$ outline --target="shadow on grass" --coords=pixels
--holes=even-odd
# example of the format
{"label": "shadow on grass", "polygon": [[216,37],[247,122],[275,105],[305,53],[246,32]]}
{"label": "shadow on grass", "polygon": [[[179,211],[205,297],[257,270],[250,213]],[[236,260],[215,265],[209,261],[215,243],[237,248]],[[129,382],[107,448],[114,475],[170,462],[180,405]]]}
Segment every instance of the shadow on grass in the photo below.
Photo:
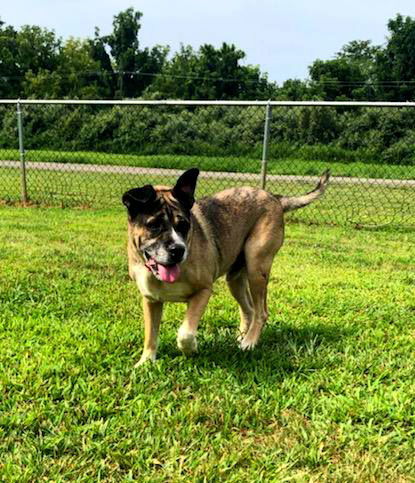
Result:
{"label": "shadow on grass", "polygon": [[254,376],[257,381],[263,380],[269,382],[269,377],[271,373],[274,379],[281,380],[289,374],[296,373],[301,374],[327,368],[336,358],[335,353],[342,354],[344,341],[350,334],[350,329],[332,325],[328,326],[320,326],[314,325],[300,328],[290,325],[273,325],[265,327],[258,345],[253,351],[241,351],[238,346],[235,328],[225,328],[215,334],[204,335],[203,330],[199,337],[199,353],[188,358],[180,354],[177,348],[170,343],[160,349],[160,356],[165,360],[170,357],[176,363],[180,361],[188,365],[192,365],[199,370],[213,370],[218,368],[225,369],[232,374],[242,383],[246,381],[247,377]]}

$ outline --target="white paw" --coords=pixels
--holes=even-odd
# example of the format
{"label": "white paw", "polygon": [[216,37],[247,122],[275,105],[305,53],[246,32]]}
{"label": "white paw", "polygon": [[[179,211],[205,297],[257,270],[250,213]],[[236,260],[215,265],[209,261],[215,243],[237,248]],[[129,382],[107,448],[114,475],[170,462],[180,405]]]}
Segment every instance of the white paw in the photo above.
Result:
{"label": "white paw", "polygon": [[156,353],[154,352],[143,352],[143,353],[140,359],[134,366],[134,368],[137,368],[142,365],[149,361],[151,362],[155,362],[156,358]]}
{"label": "white paw", "polygon": [[240,345],[241,344],[246,335],[246,332],[242,332],[240,331],[237,336],[237,341]]}
{"label": "white paw", "polygon": [[250,338],[246,336],[245,336],[240,340],[239,345],[242,351],[252,350],[255,348],[257,341]]}
{"label": "white paw", "polygon": [[189,355],[197,351],[197,342],[196,335],[190,332],[188,332],[186,328],[180,327],[178,332],[177,339],[177,343],[178,347],[184,354]]}

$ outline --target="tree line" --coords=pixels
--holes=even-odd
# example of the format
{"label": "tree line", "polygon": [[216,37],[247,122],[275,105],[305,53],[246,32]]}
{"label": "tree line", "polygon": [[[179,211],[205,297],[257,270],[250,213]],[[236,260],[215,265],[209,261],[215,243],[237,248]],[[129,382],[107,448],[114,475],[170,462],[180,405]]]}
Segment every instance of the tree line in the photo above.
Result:
{"label": "tree line", "polygon": [[258,66],[244,65],[245,53],[233,44],[223,43],[219,48],[206,43],[197,49],[184,45],[176,52],[170,54],[169,46],[143,47],[139,36],[143,13],[130,8],[114,16],[112,32],[103,36],[97,27],[92,38],[82,39],[70,38],[64,41],[55,32],[38,26],[26,25],[18,29],[0,20],[0,98],[79,98],[113,99],[133,98],[216,99],[345,100],[383,100],[406,101],[415,99],[415,18],[399,15],[387,22],[388,36],[384,45],[373,45],[370,40],[352,40],[329,60],[316,59],[309,67],[308,80],[289,79],[281,85],[272,82]]}
{"label": "tree line", "polygon": [[[36,98],[121,99],[125,98],[172,99],[383,100],[405,101],[414,100],[415,78],[415,19],[398,15],[388,22],[388,37],[384,46],[374,46],[369,40],[348,42],[331,60],[315,60],[309,68],[309,80],[289,79],[280,86],[269,80],[259,67],[244,64],[245,53],[234,45],[225,43],[218,47],[206,44],[196,50],[189,46],[184,46],[171,55],[167,46],[143,47],[139,38],[142,14],[130,8],[114,16],[112,33],[103,36],[97,28],[93,38],[62,40],[52,31],[36,26],[24,26],[18,30],[4,23],[0,23],[0,98]],[[214,158],[222,156],[260,158],[264,125],[264,109],[253,107],[182,106],[129,108],[117,106],[54,106],[24,106],[25,148],[31,150],[84,151],[157,155],[202,155]],[[415,165],[415,110],[410,108],[393,109],[353,108],[302,108],[274,108],[270,128],[271,144],[269,152],[271,159],[296,158],[315,160]],[[0,109],[0,149],[16,148],[17,140],[15,110],[4,104]],[[244,169],[238,163],[235,169]]]}

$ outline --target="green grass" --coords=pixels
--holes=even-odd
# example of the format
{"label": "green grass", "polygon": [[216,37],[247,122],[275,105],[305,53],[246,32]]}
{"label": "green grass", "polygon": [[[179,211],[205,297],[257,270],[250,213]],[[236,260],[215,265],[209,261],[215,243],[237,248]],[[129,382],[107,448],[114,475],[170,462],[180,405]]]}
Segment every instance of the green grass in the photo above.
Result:
{"label": "green grass", "polygon": [[[42,162],[54,162],[126,166],[186,169],[190,166],[197,166],[204,171],[219,171],[249,173],[259,173],[261,168],[260,156],[256,159],[247,157],[219,157],[176,155],[143,155],[108,153],[100,152],[27,150],[26,155],[27,161]],[[268,166],[268,174],[297,175],[317,175],[329,167],[336,176],[400,179],[415,179],[415,165],[391,165],[371,162],[358,161],[354,162],[322,161],[317,158],[310,160],[290,158],[285,159],[270,159]],[[19,160],[19,152],[15,150],[0,149],[0,159],[9,160]]]}
{"label": "green grass", "polygon": [[286,242],[274,264],[269,291],[270,320],[254,353],[240,353],[235,342],[238,323],[237,309],[223,282],[219,281],[202,322],[199,337],[200,354],[187,360],[176,348],[175,335],[185,308],[180,304],[168,304],[162,327],[158,362],[134,371],[142,346],[142,314],[136,287],[128,281],[125,249],[127,224],[122,209],[89,210],[0,207],[0,393],[0,481],[235,481],[413,481],[415,474],[415,388],[414,384],[415,232],[407,230],[351,230],[347,228],[288,224]]}
{"label": "green grass", "polygon": [[[388,224],[400,226],[415,226],[415,191],[413,187],[396,187],[358,184],[354,185],[345,185],[331,184],[323,199],[306,210],[300,210],[294,214],[295,219],[315,223],[325,223],[349,225],[383,225]],[[81,205],[97,207],[119,206],[122,194],[128,189],[149,183],[173,185],[176,178],[169,176],[159,176],[142,174],[60,172],[43,170],[28,170],[27,181],[29,198],[33,201],[54,205],[68,206]],[[251,185],[258,186],[259,181],[255,179],[242,179],[234,178],[199,179],[197,194],[199,197],[216,192],[231,186]],[[20,200],[20,170],[1,168],[0,173],[0,199],[13,201]],[[314,187],[318,177],[314,183],[305,183],[291,180],[267,183],[267,188],[270,192],[291,195],[303,194]]]}
{"label": "green grass", "polygon": [[[258,160],[235,158],[221,158],[186,156],[139,156],[102,153],[79,152],[27,151],[26,159],[41,162],[70,162],[83,164],[120,165],[120,173],[76,172],[59,172],[51,170],[27,170],[28,195],[31,201],[66,206],[83,205],[99,207],[119,204],[122,193],[132,187],[152,183],[173,184],[175,179],[167,175],[157,176],[146,173],[136,174],[124,174],[121,166],[160,167],[183,169],[198,165],[202,172],[219,170],[235,172],[235,179],[219,177],[199,180],[198,196],[203,196],[233,186],[250,185],[259,186],[259,177],[248,179],[238,179],[238,173],[258,173],[260,164]],[[332,184],[324,200],[306,211],[295,215],[296,219],[317,223],[365,225],[415,225],[415,191],[413,187],[407,187],[361,184],[345,185]],[[415,166],[394,166],[381,164],[324,162],[320,161],[270,160],[268,172],[272,174],[311,175],[317,176],[329,167],[333,176],[353,176],[377,178],[415,178]],[[0,168],[0,199],[13,201],[20,200],[20,174],[18,169]],[[286,181],[267,181],[267,188],[270,192],[291,195],[301,194],[312,188],[315,184],[286,179]],[[18,151],[0,151],[1,159],[18,159]]]}

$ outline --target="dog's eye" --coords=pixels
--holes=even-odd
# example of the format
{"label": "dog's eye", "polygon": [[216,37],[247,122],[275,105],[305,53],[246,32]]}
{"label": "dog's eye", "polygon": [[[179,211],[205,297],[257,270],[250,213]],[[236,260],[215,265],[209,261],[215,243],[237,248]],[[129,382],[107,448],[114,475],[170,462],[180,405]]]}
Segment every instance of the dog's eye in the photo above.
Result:
{"label": "dog's eye", "polygon": [[161,224],[159,220],[152,220],[154,221],[147,222],[145,226],[146,226],[147,229],[153,233],[155,233],[161,230]]}
{"label": "dog's eye", "polygon": [[183,220],[182,220],[178,222],[176,226],[176,231],[182,235],[184,235],[184,236],[188,233],[190,226],[190,225],[187,221]]}

